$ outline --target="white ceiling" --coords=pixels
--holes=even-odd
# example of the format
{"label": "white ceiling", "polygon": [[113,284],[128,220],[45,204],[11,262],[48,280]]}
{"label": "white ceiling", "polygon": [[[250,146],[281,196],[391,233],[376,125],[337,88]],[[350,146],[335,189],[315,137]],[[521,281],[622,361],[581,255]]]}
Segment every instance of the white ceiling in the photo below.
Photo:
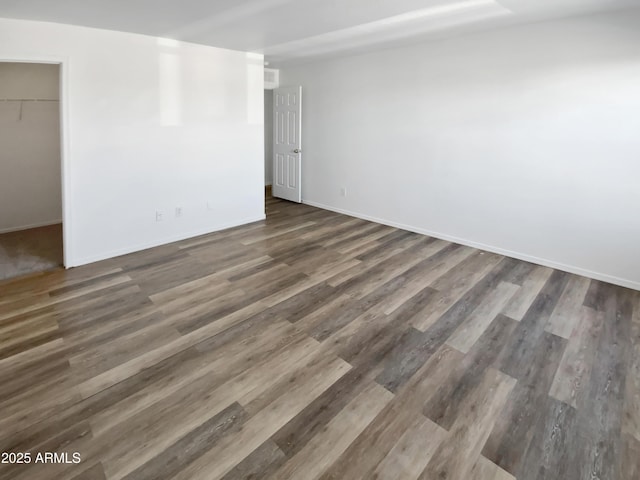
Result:
{"label": "white ceiling", "polygon": [[342,54],[346,52],[374,49],[386,45],[507,25],[637,6],[640,0],[179,0],[0,0],[0,17],[49,21],[146,34],[238,50],[264,53],[267,60],[277,64],[295,61],[304,58]]}

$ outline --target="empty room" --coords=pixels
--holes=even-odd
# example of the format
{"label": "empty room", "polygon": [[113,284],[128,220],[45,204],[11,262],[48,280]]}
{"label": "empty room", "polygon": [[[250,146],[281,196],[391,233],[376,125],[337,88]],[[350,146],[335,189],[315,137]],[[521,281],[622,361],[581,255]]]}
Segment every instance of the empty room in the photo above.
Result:
{"label": "empty room", "polygon": [[640,480],[640,5],[637,0],[206,0],[162,1],[0,0],[0,480],[320,479],[487,480]]}

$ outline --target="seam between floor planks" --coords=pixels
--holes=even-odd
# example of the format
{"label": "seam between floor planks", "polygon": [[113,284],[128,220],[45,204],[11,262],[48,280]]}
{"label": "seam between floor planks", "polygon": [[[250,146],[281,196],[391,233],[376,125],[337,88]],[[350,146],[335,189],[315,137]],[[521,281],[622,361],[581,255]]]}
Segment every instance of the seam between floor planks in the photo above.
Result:
{"label": "seam between floor planks", "polygon": [[0,465],[0,479],[161,478],[370,478],[527,479],[638,478],[640,455],[640,294],[631,290],[299,204],[267,198],[267,220],[74,269],[0,283],[0,442],[2,451],[80,451],[81,464]]}

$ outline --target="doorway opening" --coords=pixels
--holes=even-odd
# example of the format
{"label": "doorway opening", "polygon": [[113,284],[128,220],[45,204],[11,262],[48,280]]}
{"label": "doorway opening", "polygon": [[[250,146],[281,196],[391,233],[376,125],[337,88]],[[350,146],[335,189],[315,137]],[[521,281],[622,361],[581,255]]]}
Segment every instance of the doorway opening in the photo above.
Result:
{"label": "doorway opening", "polygon": [[264,89],[264,161],[265,183],[265,195],[268,200],[272,193],[273,171],[273,115],[273,89]]}
{"label": "doorway opening", "polygon": [[0,65],[0,281],[29,274],[62,267],[64,263],[63,230],[62,225],[63,213],[60,85],[61,81],[61,65],[56,63],[34,63],[2,61]]}

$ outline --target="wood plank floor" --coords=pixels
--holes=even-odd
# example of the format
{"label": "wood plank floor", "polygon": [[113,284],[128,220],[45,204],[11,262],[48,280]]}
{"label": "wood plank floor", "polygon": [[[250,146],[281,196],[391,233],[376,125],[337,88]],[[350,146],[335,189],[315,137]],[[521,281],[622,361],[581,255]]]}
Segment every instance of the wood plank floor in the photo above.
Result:
{"label": "wood plank floor", "polygon": [[[0,452],[31,452],[32,464],[0,464],[0,479],[411,479],[562,479],[638,479],[640,474],[640,294],[627,289],[303,205],[267,199],[268,220],[79,268],[0,283]],[[80,453],[81,463],[35,463],[38,452]]]}

